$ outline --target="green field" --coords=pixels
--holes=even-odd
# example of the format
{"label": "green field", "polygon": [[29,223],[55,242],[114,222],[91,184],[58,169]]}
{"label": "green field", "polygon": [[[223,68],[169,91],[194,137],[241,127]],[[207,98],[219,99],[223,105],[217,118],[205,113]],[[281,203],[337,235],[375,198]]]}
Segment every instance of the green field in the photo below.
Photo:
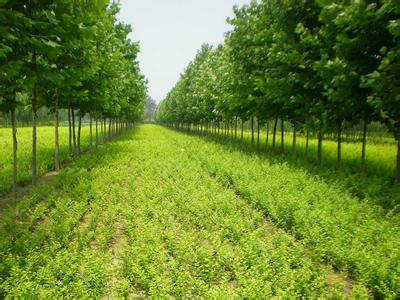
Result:
{"label": "green field", "polygon": [[[257,134],[253,145],[251,145],[251,132],[244,131],[243,141],[238,130],[236,139],[232,132],[228,135],[206,135],[205,138],[210,141],[224,144],[230,147],[243,152],[267,156],[270,161],[280,164],[287,164],[293,168],[300,169],[324,179],[327,183],[332,184],[352,194],[364,202],[368,202],[393,213],[398,213],[400,209],[400,186],[393,185],[396,166],[396,144],[393,138],[372,139],[367,140],[366,151],[366,172],[364,176],[360,175],[361,142],[342,142],[342,163],[339,172],[336,168],[337,142],[327,139],[323,140],[322,155],[322,166],[320,170],[316,165],[317,149],[317,138],[309,138],[309,152],[306,157],[306,137],[298,133],[296,147],[296,157],[293,157],[292,148],[293,134],[284,132],[285,154],[281,154],[281,134],[277,131],[275,154],[272,153],[272,132],[269,132],[268,145],[266,145],[266,131],[260,131],[260,142],[257,147]],[[203,133],[195,132],[195,136]]]}
{"label": "green field", "polygon": [[[10,128],[0,128],[0,195],[11,190],[12,186],[12,166],[13,160],[12,151],[13,147],[12,142],[12,133]],[[23,185],[31,181],[32,144],[32,128],[18,128],[17,132],[18,136],[18,184]],[[38,127],[37,148],[38,174],[43,175],[47,172],[54,169],[54,127],[48,126]],[[68,127],[60,127],[59,131],[60,137],[60,158],[62,162],[66,162],[69,158],[68,141]],[[81,146],[83,151],[87,150],[89,146],[89,126],[82,127]]]}
{"label": "green field", "polygon": [[267,298],[319,297],[324,298],[371,298],[379,296],[394,298],[399,297],[400,255],[399,218],[367,201],[361,201],[338,184],[328,183],[322,178],[282,161],[272,160],[254,151],[245,151],[236,144],[189,135],[154,125],[142,125],[107,146],[85,154],[51,181],[34,189],[26,196],[2,208],[0,224],[0,297],[19,298],[101,298],[139,297]]}

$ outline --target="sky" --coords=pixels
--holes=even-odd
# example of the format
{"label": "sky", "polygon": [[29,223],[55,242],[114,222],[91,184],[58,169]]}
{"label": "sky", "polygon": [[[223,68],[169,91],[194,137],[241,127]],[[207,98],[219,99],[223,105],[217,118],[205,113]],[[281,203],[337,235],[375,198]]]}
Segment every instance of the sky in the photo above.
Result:
{"label": "sky", "polygon": [[179,79],[180,75],[188,64],[193,59],[203,43],[208,43],[216,46],[224,41],[224,33],[231,29],[225,20],[233,15],[232,6],[237,5],[242,5],[250,2],[250,0],[121,0],[121,10],[118,16],[119,21],[132,25],[133,31],[130,37],[133,41],[139,41],[141,51],[139,55],[139,61],[142,73],[146,76],[148,83],[149,95],[158,102],[162,100]]}

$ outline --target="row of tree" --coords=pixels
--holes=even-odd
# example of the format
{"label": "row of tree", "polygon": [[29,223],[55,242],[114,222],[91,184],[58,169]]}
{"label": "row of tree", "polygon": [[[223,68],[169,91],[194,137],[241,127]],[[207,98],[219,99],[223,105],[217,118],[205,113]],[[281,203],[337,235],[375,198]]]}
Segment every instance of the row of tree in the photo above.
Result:
{"label": "row of tree", "polygon": [[[131,27],[117,22],[118,5],[107,0],[37,0],[23,1],[0,0],[0,111],[10,114],[13,129],[14,167],[14,193],[17,181],[17,143],[16,108],[21,106],[28,107],[32,114],[33,141],[32,146],[32,178],[34,185],[37,181],[36,140],[37,115],[39,107],[47,107],[54,116],[55,132],[55,170],[60,168],[58,128],[60,109],[67,110],[70,124],[70,145],[80,145],[81,120],[85,115],[89,115],[92,135],[92,119],[95,123],[97,134],[99,121],[104,125],[106,120],[116,128],[120,128],[142,117],[146,92],[146,82],[140,72],[137,60],[138,44],[132,42],[128,37]],[[78,120],[78,133],[75,135],[75,120]]]}
{"label": "row of tree", "polygon": [[398,143],[397,167],[396,180],[400,181],[400,2],[395,0],[329,0],[325,1],[311,0],[300,1],[262,0],[234,9],[235,17],[228,22],[234,27],[227,35],[224,44],[216,48],[204,45],[182,75],[179,81],[157,108],[157,121],[173,124],[199,124],[203,127],[237,124],[237,121],[251,121],[254,142],[254,122],[259,126],[273,124],[273,149],[278,121],[291,123],[293,130],[293,153],[296,154],[296,132],[302,131],[308,136],[310,131],[318,135],[317,165],[321,164],[323,134],[334,132],[337,137],[337,167],[341,168],[341,151],[342,133],[346,129],[362,124],[363,129],[361,171],[365,172],[366,127],[372,122],[380,122],[386,125]]}

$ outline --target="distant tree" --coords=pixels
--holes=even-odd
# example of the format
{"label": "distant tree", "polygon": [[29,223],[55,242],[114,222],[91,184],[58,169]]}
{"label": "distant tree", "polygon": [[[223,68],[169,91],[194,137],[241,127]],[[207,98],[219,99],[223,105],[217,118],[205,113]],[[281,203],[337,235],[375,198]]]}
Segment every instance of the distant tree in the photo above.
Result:
{"label": "distant tree", "polygon": [[151,97],[149,96],[146,97],[145,108],[145,116],[144,116],[146,120],[152,120],[154,119],[154,115],[157,105],[156,101]]}

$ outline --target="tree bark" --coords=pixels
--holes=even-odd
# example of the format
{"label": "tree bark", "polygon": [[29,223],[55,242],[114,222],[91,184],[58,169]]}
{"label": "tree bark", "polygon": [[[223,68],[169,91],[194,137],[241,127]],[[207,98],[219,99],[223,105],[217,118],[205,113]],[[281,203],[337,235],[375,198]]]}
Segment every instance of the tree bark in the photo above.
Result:
{"label": "tree bark", "polygon": [[32,98],[32,184],[35,185],[37,184],[37,103],[36,84],[33,89]]}
{"label": "tree bark", "polygon": [[98,118],[96,118],[95,121],[95,142],[96,144],[95,145],[97,149],[99,143],[97,142],[99,141],[98,134]]}
{"label": "tree bark", "polygon": [[90,122],[90,148],[94,147],[93,146],[93,138],[92,123],[92,114],[89,114]]}
{"label": "tree bark", "polygon": [[398,138],[397,141],[397,164],[396,179],[396,183],[399,184],[400,184],[400,138]]}
{"label": "tree bark", "polygon": [[285,152],[284,137],[284,122],[281,118],[281,153],[284,154]]}
{"label": "tree bark", "polygon": [[251,136],[252,134],[251,139],[251,143],[254,144],[255,137],[254,136],[254,117],[251,117]]}
{"label": "tree bark", "polygon": [[81,114],[79,114],[78,129],[78,139],[77,143],[78,147],[78,155],[82,154],[81,153],[81,128],[82,118]]}
{"label": "tree bark", "polygon": [[257,146],[259,149],[260,141],[260,124],[258,116],[257,118]]}
{"label": "tree bark", "polygon": [[16,196],[17,192],[17,151],[18,147],[17,136],[17,131],[16,120],[15,107],[13,107],[11,111],[12,134],[13,142],[13,180],[12,193],[14,197]]}
{"label": "tree bark", "polygon": [[361,160],[360,171],[362,175],[364,175],[366,171],[366,145],[367,125],[368,125],[366,120],[364,120],[363,127],[362,145],[362,151]]}
{"label": "tree bark", "polygon": [[308,157],[309,153],[309,134],[310,136],[309,131],[307,128],[306,135],[306,147],[305,152],[306,158]]}
{"label": "tree bark", "polygon": [[107,119],[106,117],[103,121],[103,140],[104,142],[102,143],[106,143],[107,141]]}
{"label": "tree bark", "polygon": [[74,157],[76,155],[77,145],[76,136],[75,119],[75,113],[73,107],[71,110],[72,124],[72,128],[73,144],[73,153]]}
{"label": "tree bark", "polygon": [[58,89],[56,89],[55,102],[55,171],[57,171],[57,173],[60,169],[60,165],[59,146],[59,94]]}
{"label": "tree bark", "polygon": [[72,130],[71,115],[71,111],[69,107],[68,110],[68,116],[69,132],[69,154],[72,155]]}
{"label": "tree bark", "polygon": [[322,160],[322,131],[321,128],[318,132],[318,142],[317,159],[317,165],[319,169],[321,168]]}
{"label": "tree bark", "polygon": [[104,130],[103,124],[103,120],[101,117],[100,121],[100,125],[99,123],[100,129],[100,142],[98,143],[102,144],[104,143],[103,128]]}
{"label": "tree bark", "polygon": [[295,123],[293,126],[293,133],[292,150],[292,155],[295,159],[297,155],[297,148],[296,150],[297,142],[297,127]]}
{"label": "tree bark", "polygon": [[339,171],[341,168],[341,153],[342,135],[342,125],[340,124],[338,124],[337,141],[337,158],[336,167]]}
{"label": "tree bark", "polygon": [[[32,94],[32,184],[35,185],[37,184],[37,91],[36,82],[33,87]],[[32,53],[32,60],[33,68],[36,69],[36,50],[34,49]]]}
{"label": "tree bark", "polygon": [[241,119],[241,140],[243,140],[244,125],[243,119]]}
{"label": "tree bark", "polygon": [[238,118],[236,115],[235,120],[235,130],[234,128],[235,132],[235,139],[237,139],[237,128],[238,122]]}
{"label": "tree bark", "polygon": [[272,149],[272,153],[275,153],[276,141],[276,136],[277,128],[278,118],[276,117],[274,122],[273,135]]}
{"label": "tree bark", "polygon": [[111,141],[111,134],[112,124],[112,120],[110,117],[109,121],[108,132],[108,141]]}

